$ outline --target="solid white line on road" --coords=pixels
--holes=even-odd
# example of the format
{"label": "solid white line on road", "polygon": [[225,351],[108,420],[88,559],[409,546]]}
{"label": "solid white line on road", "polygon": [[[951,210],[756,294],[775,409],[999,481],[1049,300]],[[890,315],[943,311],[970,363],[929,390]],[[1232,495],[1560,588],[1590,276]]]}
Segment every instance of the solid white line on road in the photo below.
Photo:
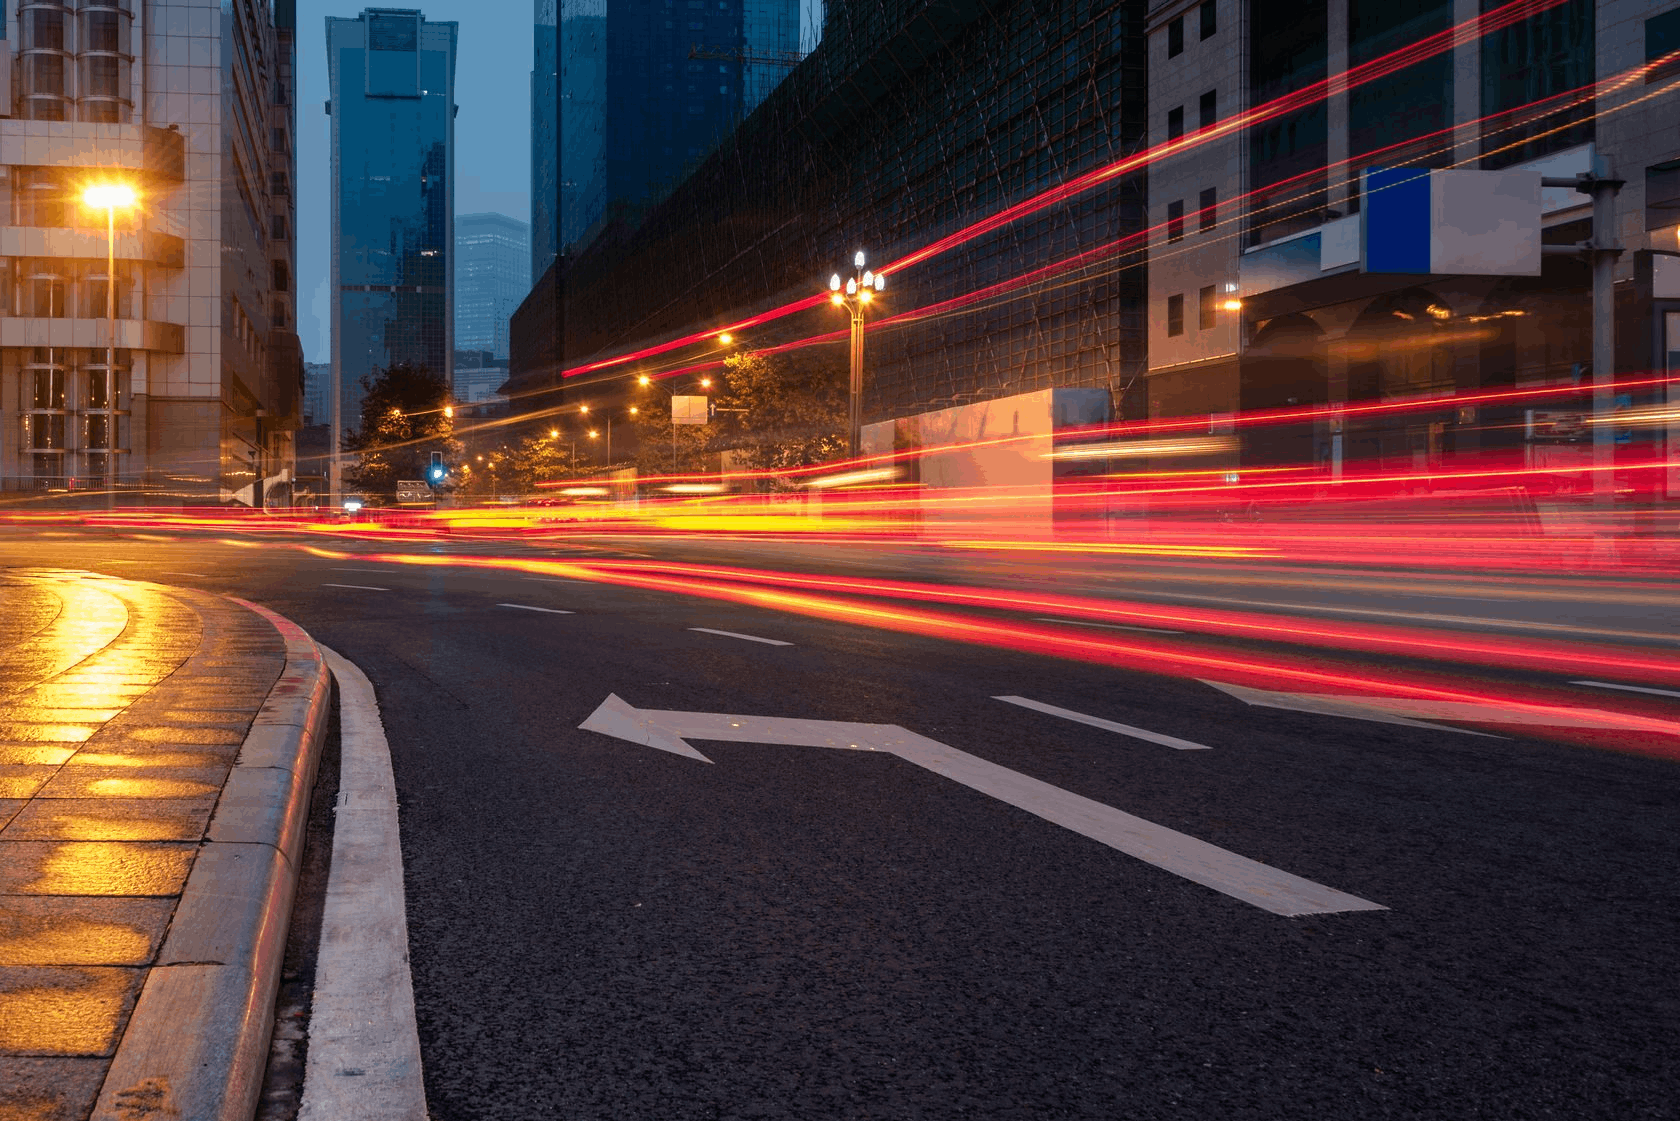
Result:
{"label": "solid white line on road", "polygon": [[389,591],[389,589],[382,587],[335,583],[323,583],[321,587],[330,587],[346,589],[363,590],[369,590],[383,592]]}
{"label": "solid white line on road", "polygon": [[994,699],[1087,725],[1112,731],[1133,738],[1181,750],[1212,750],[1208,746],[1093,716],[1039,702],[1019,696],[995,696]]}
{"label": "solid white line on road", "polygon": [[791,642],[761,637],[735,632],[702,627],[692,627],[688,630],[729,637],[778,646],[793,646]]}
{"label": "solid white line on road", "polygon": [[539,612],[561,614],[573,614],[573,611],[510,603],[500,603],[496,606]]}
{"label": "solid white line on road", "polygon": [[1060,624],[1162,634],[1182,634],[1184,631],[1149,627],[1103,623],[1054,617],[1034,617],[1034,621],[1040,621]]}
{"label": "solid white line on road", "polygon": [[159,574],[166,575],[176,575],[205,579],[214,578],[207,574],[188,572],[177,572],[168,571]]}
{"label": "solid white line on road", "polygon": [[1680,691],[1617,684],[1588,680],[1574,680],[1572,684],[1627,691],[1671,697],[1680,698]]}
{"label": "solid white line on road", "polygon": [[341,742],[340,789],[314,987],[300,1121],[343,1121],[350,1118],[383,1118],[424,1121],[426,1112],[408,946],[397,804],[389,750],[372,685],[360,669],[330,649],[321,648],[339,687]]}

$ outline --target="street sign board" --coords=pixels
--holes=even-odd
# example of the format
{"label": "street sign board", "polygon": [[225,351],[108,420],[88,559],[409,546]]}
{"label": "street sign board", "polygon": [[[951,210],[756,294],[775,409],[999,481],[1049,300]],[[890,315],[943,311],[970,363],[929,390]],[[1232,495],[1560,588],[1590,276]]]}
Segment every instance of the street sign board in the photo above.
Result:
{"label": "street sign board", "polygon": [[397,485],[396,499],[399,504],[408,504],[429,503],[434,500],[434,493],[424,480],[398,480]]}
{"label": "street sign board", "polygon": [[1368,273],[1487,275],[1540,275],[1541,174],[1533,171],[1434,170],[1419,168],[1369,168],[1363,174],[1361,224],[1363,239],[1362,269]]}
{"label": "street sign board", "polygon": [[673,395],[672,400],[672,424],[677,425],[705,425],[709,418],[709,397],[704,395]]}

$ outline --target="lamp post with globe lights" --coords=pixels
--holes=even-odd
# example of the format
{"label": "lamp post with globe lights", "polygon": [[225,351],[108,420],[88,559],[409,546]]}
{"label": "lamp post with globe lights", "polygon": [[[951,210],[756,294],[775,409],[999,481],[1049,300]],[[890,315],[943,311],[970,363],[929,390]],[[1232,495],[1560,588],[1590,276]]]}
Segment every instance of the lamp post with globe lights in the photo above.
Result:
{"label": "lamp post with globe lights", "polygon": [[863,330],[865,310],[877,294],[884,291],[885,276],[865,268],[865,254],[860,249],[854,256],[854,275],[843,280],[839,273],[832,275],[829,284],[831,304],[847,309],[851,316],[849,440],[850,455],[855,458],[861,451],[861,407],[863,372]]}

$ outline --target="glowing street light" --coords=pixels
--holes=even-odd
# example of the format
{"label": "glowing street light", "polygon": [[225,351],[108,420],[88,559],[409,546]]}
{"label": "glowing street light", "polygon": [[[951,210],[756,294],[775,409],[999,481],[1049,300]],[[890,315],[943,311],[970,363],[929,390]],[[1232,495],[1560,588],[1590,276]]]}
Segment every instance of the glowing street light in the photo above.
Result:
{"label": "glowing street light", "polygon": [[839,273],[832,274],[829,282],[830,300],[834,306],[847,308],[851,316],[849,442],[852,457],[859,455],[861,442],[861,405],[863,370],[863,334],[864,312],[877,293],[884,291],[885,276],[865,268],[865,254],[860,249],[854,256],[855,275],[844,280]]}
{"label": "glowing street light", "polygon": [[[114,509],[115,503],[114,463],[117,452],[117,382],[114,359],[115,313],[114,216],[118,208],[129,209],[137,205],[137,194],[131,186],[120,183],[90,185],[83,193],[83,202],[90,208],[107,210],[107,309],[108,331],[107,361],[104,374],[106,381],[105,399],[108,410],[106,420],[106,448],[104,458],[104,484],[110,506]],[[259,419],[258,423],[259,439],[257,477],[253,490],[253,504],[260,507],[263,468]]]}

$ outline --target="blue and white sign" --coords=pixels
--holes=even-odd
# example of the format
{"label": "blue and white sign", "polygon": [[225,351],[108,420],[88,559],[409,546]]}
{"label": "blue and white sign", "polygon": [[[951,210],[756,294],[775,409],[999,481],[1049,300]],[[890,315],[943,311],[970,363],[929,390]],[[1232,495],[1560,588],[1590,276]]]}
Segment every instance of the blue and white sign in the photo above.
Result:
{"label": "blue and white sign", "polygon": [[1371,168],[1363,173],[1361,223],[1363,272],[1450,275],[1539,275],[1541,270],[1541,174],[1537,171],[1434,170],[1421,168]]}

